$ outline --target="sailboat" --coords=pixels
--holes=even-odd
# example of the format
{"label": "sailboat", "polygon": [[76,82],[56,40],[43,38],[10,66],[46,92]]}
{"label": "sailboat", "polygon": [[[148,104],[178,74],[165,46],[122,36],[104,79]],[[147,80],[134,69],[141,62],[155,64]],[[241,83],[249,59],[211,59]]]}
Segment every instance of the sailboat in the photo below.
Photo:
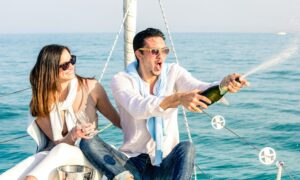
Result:
{"label": "sailboat", "polygon": [[[134,54],[132,48],[132,40],[135,34],[136,20],[135,21],[136,9],[136,0],[124,0],[124,17],[120,30],[118,34],[120,34],[123,24],[124,21],[124,60],[125,58],[124,64],[125,66],[130,63],[134,58],[135,60]],[[114,48],[112,48],[112,51],[111,51],[107,60],[107,62],[104,67],[106,68]],[[279,178],[282,170],[282,166],[279,166],[278,170]],[[92,168],[94,168],[88,163],[83,163],[82,165],[88,166]],[[49,175],[49,179],[56,178],[51,175]],[[102,175],[98,174],[98,175],[99,176],[94,178],[97,179]],[[100,79],[102,78],[104,73],[102,73]],[[115,41],[113,47],[115,46],[116,40]],[[105,70],[102,71],[104,72]]]}

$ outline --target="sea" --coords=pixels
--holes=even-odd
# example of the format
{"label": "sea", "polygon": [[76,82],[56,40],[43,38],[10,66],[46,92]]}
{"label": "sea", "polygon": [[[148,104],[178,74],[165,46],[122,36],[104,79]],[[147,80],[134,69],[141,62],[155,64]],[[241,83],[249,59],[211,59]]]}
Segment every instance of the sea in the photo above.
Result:
{"label": "sea", "polygon": [[[212,105],[203,113],[194,113],[190,112],[186,114],[193,143],[196,149],[196,156],[195,160],[197,179],[252,179],[271,180],[276,179],[277,167],[275,162],[280,161],[284,162],[282,179],[300,179],[300,51],[299,36],[295,34],[279,35],[275,33],[172,33],[175,48],[179,64],[186,69],[197,79],[208,82],[218,81],[230,73],[244,74],[265,62],[281,57],[281,53],[291,47],[298,47],[298,51],[276,65],[254,73],[246,77],[251,84],[237,93],[227,93],[225,96],[230,105],[218,103]],[[29,80],[29,74],[34,65],[40,50],[43,46],[50,44],[60,44],[68,46],[77,57],[76,72],[82,76],[99,78],[107,61],[115,39],[116,33],[58,34],[0,34],[0,41],[0,174],[36,152],[36,145],[30,137],[15,139],[26,134],[27,120],[31,95],[31,89],[13,93],[30,87]],[[117,42],[101,81],[111,101],[115,105],[114,99],[111,94],[110,83],[113,75],[120,71],[124,70],[123,45],[123,38],[120,38]],[[117,147],[121,146],[123,138],[121,130],[112,127],[99,134],[105,141]],[[270,165],[263,165],[259,159],[259,152],[266,147],[272,147],[276,153],[276,161]],[[178,116],[180,135],[181,142],[189,140],[181,107]],[[213,129],[211,122],[211,116],[220,115],[226,119],[225,129]],[[108,120],[100,115],[99,120],[99,130],[109,124]],[[177,63],[173,51],[171,51],[166,61],[170,63]],[[171,47],[170,41],[166,39],[167,46]]]}

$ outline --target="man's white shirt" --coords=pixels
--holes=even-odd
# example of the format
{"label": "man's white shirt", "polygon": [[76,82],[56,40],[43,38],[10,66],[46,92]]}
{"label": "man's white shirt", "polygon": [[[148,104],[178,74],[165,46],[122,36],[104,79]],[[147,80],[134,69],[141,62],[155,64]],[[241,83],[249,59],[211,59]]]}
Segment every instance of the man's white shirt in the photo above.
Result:
{"label": "man's white shirt", "polygon": [[[166,135],[163,142],[163,157],[166,157],[179,142],[179,134],[177,118],[178,114],[178,108],[171,108],[164,110],[159,106],[164,98],[151,95],[144,97],[140,94],[138,84],[134,81],[137,81],[127,73],[123,71],[118,73],[113,77],[111,85],[112,93],[115,99],[120,115],[122,128],[124,135],[123,143],[119,150],[123,152],[130,157],[135,157],[142,153],[149,154],[152,163],[154,162],[155,152],[155,143],[147,129],[146,124],[148,117],[158,116],[163,118],[166,131]],[[176,92],[184,92],[198,89],[202,91],[218,83],[219,82],[210,83],[202,82],[191,76],[191,74],[177,64],[170,64],[168,73],[167,74],[167,84],[164,96],[168,96],[173,94]],[[150,84],[144,82],[148,92],[150,92]]]}

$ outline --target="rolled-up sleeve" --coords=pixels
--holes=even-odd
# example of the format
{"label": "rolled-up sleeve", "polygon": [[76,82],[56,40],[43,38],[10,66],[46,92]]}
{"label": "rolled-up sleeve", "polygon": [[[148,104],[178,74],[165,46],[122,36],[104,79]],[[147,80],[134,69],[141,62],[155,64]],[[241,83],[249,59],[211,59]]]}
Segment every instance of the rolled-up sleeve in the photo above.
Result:
{"label": "rolled-up sleeve", "polygon": [[163,116],[164,111],[161,107],[160,109],[160,104],[164,98],[165,97],[159,97],[151,95],[144,97],[140,94],[138,88],[135,87],[134,80],[128,75],[123,72],[119,73],[113,77],[111,85],[112,93],[118,105],[122,107],[124,109],[132,116],[136,119],[146,119],[150,117],[157,116]]}

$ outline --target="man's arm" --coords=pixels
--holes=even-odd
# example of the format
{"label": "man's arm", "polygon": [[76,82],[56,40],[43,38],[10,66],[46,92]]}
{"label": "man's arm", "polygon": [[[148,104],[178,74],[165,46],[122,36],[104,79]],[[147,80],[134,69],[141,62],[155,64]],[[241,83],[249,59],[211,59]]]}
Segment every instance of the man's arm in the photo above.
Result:
{"label": "man's arm", "polygon": [[[204,82],[199,80],[195,78],[186,70],[180,66],[179,65],[175,65],[177,70],[176,89],[177,91],[182,92],[189,91],[195,89],[199,89],[197,90],[203,91],[212,86],[217,85],[225,86],[227,87],[229,92],[233,93],[237,92],[242,88],[246,86],[249,86],[249,82],[245,79],[241,78],[240,79],[241,75],[236,73],[230,74],[224,77],[221,81],[217,81],[210,83]],[[236,80],[239,79],[239,81]]]}
{"label": "man's arm", "polygon": [[146,97],[141,96],[139,92],[139,90],[134,87],[134,83],[130,76],[124,73],[119,73],[113,77],[111,85],[112,93],[118,105],[122,106],[129,114],[137,119],[146,119],[150,117],[151,116],[162,116],[164,111],[163,109],[159,107],[160,104],[164,98],[165,97],[159,97],[152,95],[150,95]]}
{"label": "man's arm", "polygon": [[[206,109],[207,107],[207,105],[201,101],[207,102],[209,104],[212,102],[207,98],[203,96],[198,94],[199,90],[194,90],[192,91],[180,93],[174,93],[173,95],[167,96],[166,96],[160,104],[160,107],[165,110],[169,108],[176,108],[179,106],[177,105],[182,105],[187,109],[193,112],[202,112],[201,109]],[[200,106],[201,108],[200,110],[197,106]]]}
{"label": "man's arm", "polygon": [[[210,83],[200,81],[195,78],[186,70],[178,65],[173,65],[176,70],[176,90],[179,92],[187,92],[185,93],[181,93],[180,97],[181,98],[172,97],[169,98],[174,100],[168,100],[161,104],[161,106],[163,109],[179,103],[179,100],[181,99],[181,104],[186,108],[191,111],[195,111],[199,112],[202,111],[195,107],[199,106],[204,109],[208,107],[203,105],[202,103],[197,101],[197,100],[206,101],[208,99],[202,96],[197,94],[197,91],[198,90],[199,91],[198,92],[203,91],[212,86],[220,84],[222,86],[226,86],[228,89],[228,91],[233,93],[237,92],[243,87],[248,85],[248,81],[244,79],[241,79],[239,74],[234,73],[224,77],[222,81],[221,82],[217,81]],[[236,81],[236,79],[239,79],[239,82]],[[197,89],[194,91],[190,91],[194,89]]]}
{"label": "man's arm", "polygon": [[174,67],[172,68],[175,73],[174,73],[176,78],[175,83],[175,88],[177,92],[186,92],[191,91],[197,89],[200,91],[203,91],[212,86],[219,84],[219,82],[218,81],[209,83],[207,82],[201,81],[192,76],[191,73],[182,67],[176,64],[173,64]]}

